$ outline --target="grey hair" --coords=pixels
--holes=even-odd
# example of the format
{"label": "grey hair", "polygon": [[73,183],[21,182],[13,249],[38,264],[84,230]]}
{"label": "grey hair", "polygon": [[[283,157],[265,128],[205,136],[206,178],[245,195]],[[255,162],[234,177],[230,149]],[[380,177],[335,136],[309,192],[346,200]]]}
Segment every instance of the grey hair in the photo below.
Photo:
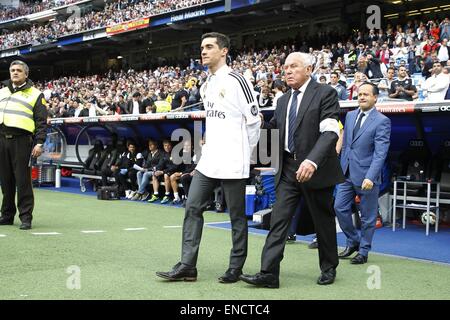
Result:
{"label": "grey hair", "polygon": [[294,56],[300,60],[303,64],[305,67],[313,65],[312,56],[309,54],[301,52],[294,52],[290,54],[290,55]]}
{"label": "grey hair", "polygon": [[12,62],[11,61],[10,68],[15,65],[19,65],[23,66],[24,70],[26,75],[28,76],[29,73],[29,69],[28,65],[24,62],[20,60],[16,60]]}

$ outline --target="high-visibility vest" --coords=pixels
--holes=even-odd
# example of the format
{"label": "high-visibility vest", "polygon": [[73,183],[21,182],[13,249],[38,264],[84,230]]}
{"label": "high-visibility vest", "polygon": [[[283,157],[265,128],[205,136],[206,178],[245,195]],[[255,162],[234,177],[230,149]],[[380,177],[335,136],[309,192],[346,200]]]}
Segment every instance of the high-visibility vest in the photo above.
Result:
{"label": "high-visibility vest", "polygon": [[35,123],[33,117],[33,110],[41,93],[38,89],[32,87],[12,93],[10,91],[8,87],[6,87],[0,90],[0,124],[4,124],[6,126],[19,128],[34,133],[35,129]]}
{"label": "high-visibility vest", "polygon": [[171,104],[169,102],[160,100],[156,100],[158,101],[155,101],[156,111],[157,113],[166,112],[170,112],[171,110]]}

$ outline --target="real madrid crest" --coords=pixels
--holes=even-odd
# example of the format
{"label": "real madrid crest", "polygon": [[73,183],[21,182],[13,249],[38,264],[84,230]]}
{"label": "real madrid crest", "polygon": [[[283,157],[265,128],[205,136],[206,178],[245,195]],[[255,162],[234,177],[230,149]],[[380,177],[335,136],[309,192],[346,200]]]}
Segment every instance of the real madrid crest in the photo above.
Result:
{"label": "real madrid crest", "polygon": [[226,97],[225,96],[225,89],[221,89],[219,93],[219,96],[222,98]]}

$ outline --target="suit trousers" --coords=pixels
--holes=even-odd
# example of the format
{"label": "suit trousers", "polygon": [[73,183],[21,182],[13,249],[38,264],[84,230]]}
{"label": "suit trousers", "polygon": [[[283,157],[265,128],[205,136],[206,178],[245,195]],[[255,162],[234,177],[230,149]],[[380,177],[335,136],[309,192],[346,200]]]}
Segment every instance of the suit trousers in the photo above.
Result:
{"label": "suit trousers", "polygon": [[9,139],[2,134],[0,137],[0,178],[1,188],[3,195],[3,199],[1,209],[2,218],[13,221],[16,213],[16,206],[15,201],[17,188],[17,195],[18,201],[17,205],[21,222],[28,223],[32,223],[32,214],[34,207],[34,199],[31,176],[30,160],[32,145],[32,137],[28,135],[18,136],[13,136]]}
{"label": "suit trousers", "polygon": [[321,271],[325,271],[338,266],[336,231],[335,217],[332,205],[333,187],[328,187],[321,189],[311,189],[307,187],[303,183],[299,183],[296,178],[296,172],[299,166],[299,162],[291,158],[285,157],[279,184],[276,191],[276,200],[274,208],[272,212],[270,224],[270,230],[263,249],[261,260],[261,271],[271,273],[278,276],[280,272],[280,264],[283,258],[284,250],[289,228],[292,218],[298,207],[300,196],[304,200],[312,218],[317,236],[319,256],[319,262]]}
{"label": "suit trousers", "polygon": [[191,266],[196,266],[204,222],[203,213],[209,202],[211,194],[216,186],[222,181],[225,193],[225,199],[229,209],[232,231],[232,248],[230,254],[229,268],[233,268],[242,269],[247,256],[248,236],[248,230],[247,219],[245,213],[245,195],[246,179],[215,179],[207,177],[197,170],[193,177],[187,200],[183,228],[182,251],[181,263]]}
{"label": "suit trousers", "polygon": [[[359,253],[364,256],[368,256],[368,252],[370,251],[376,224],[376,220],[378,213],[378,204],[379,186],[375,184],[371,190],[362,190],[360,186],[354,186],[350,178],[348,176],[345,182],[339,185],[337,191],[335,203],[335,210],[340,226],[347,238],[347,246],[353,247],[354,246],[359,245]],[[353,213],[351,209],[356,194],[360,196],[361,228],[361,232],[360,235],[353,224],[352,215]]]}

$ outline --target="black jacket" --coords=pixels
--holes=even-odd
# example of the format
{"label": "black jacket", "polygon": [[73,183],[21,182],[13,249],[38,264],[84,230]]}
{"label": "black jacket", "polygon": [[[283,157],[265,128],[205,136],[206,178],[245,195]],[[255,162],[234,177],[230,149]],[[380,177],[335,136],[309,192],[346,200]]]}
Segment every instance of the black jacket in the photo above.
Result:
{"label": "black jacket", "polygon": [[[43,94],[41,93],[38,98],[36,104],[33,109],[33,117],[35,124],[35,132],[33,136],[34,142],[36,144],[42,144],[45,142],[47,134],[47,111],[45,99]],[[0,128],[0,133],[4,134],[17,135],[31,135],[31,133],[25,130],[13,127],[8,127],[1,123]],[[20,88],[19,87],[19,92],[24,90],[33,87],[33,82],[27,78],[26,85]],[[14,89],[11,81],[9,80],[3,83],[7,86],[11,93],[13,93]]]}
{"label": "black jacket", "polygon": [[[318,166],[317,170],[309,181],[305,183],[306,188],[319,189],[334,186],[345,181],[335,148],[338,137],[335,133],[328,131],[320,133],[320,122],[328,118],[339,120],[339,112],[340,108],[337,96],[337,92],[331,86],[318,84],[315,80],[311,80],[304,93],[298,113],[295,125],[295,151],[297,156],[298,166],[305,159],[312,161]],[[279,129],[279,168],[275,177],[275,187],[279,184],[283,167],[283,163],[286,129],[286,121],[288,104],[291,96],[290,90],[278,99],[277,106],[273,117],[270,122],[264,124],[264,128],[269,129]]]}

